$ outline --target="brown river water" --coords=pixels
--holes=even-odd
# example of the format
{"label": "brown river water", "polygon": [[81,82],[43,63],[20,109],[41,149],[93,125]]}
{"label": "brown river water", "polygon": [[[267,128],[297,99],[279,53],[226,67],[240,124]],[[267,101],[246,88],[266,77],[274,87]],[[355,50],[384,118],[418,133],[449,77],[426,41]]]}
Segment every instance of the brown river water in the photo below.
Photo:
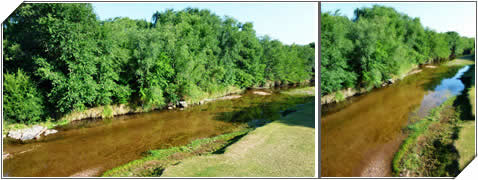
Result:
{"label": "brown river water", "polygon": [[322,106],[321,125],[321,176],[326,177],[375,176],[391,176],[391,162],[395,153],[406,136],[403,130],[409,122],[425,117],[430,109],[439,105],[451,96],[460,94],[464,90],[464,85],[459,78],[470,68],[475,66],[453,67],[439,66],[435,68],[424,68],[422,72],[410,75],[398,82],[387,87],[375,89],[368,93],[350,98],[343,102]]}
{"label": "brown river water", "polygon": [[112,119],[79,121],[63,127],[57,128],[59,132],[40,139],[31,143],[22,144],[4,141],[3,151],[12,155],[3,161],[3,176],[35,177],[50,176],[56,177],[89,175],[90,176],[99,176],[105,171],[133,160],[141,158],[143,153],[149,150],[184,145],[196,139],[210,137],[235,131],[246,126],[248,121],[255,119],[278,119],[281,115],[281,111],[299,104],[314,101],[314,97],[295,97],[279,93],[278,88],[270,95],[266,96],[254,94],[248,90],[240,99],[220,100],[201,105],[189,107],[183,110],[167,110],[116,117]]}

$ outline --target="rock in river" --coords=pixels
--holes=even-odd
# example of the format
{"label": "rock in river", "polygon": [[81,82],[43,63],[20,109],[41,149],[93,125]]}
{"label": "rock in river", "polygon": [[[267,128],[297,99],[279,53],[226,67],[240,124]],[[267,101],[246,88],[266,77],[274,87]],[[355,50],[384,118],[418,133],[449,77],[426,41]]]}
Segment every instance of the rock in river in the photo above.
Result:
{"label": "rock in river", "polygon": [[8,136],[15,139],[19,139],[23,141],[29,140],[37,137],[38,138],[47,128],[42,126],[36,125],[35,125],[32,127],[27,129],[13,130],[9,131]]}
{"label": "rock in river", "polygon": [[54,129],[50,130],[47,130],[45,131],[44,136],[48,136],[46,135],[57,133],[58,131]]}
{"label": "rock in river", "polygon": [[20,130],[10,130],[8,134],[8,137],[15,139],[20,139],[22,136],[22,131]]}
{"label": "rock in river", "polygon": [[180,106],[184,108],[187,108],[188,105],[186,101],[179,101]]}
{"label": "rock in river", "polygon": [[270,95],[270,93],[261,91],[254,91],[253,94],[262,95]]}

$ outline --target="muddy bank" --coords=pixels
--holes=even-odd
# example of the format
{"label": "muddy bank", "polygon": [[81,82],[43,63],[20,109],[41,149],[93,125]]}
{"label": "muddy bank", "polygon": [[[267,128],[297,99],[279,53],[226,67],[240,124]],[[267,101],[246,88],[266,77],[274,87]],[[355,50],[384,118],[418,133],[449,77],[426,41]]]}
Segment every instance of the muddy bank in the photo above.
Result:
{"label": "muddy bank", "polygon": [[115,116],[129,114],[146,112],[163,109],[186,108],[192,105],[198,105],[219,100],[224,100],[237,98],[242,97],[237,94],[242,94],[245,90],[239,89],[240,90],[231,91],[214,98],[206,98],[197,102],[184,101],[180,101],[176,104],[171,104],[166,107],[162,108],[155,108],[148,110],[138,106],[124,104],[105,106],[101,106],[87,109],[87,110],[79,112],[74,112],[67,115],[61,119],[66,119],[69,121],[73,121],[86,119],[90,119],[103,118],[105,117],[105,113],[104,113],[107,108],[110,108],[112,112],[111,116]]}
{"label": "muddy bank", "polygon": [[[321,97],[321,105],[324,105],[339,102],[351,97],[369,92],[367,89],[363,88],[359,89],[353,88],[346,88],[348,89],[343,89],[336,92],[333,92],[329,94],[325,95]],[[382,83],[381,87],[385,87],[385,86],[393,84],[402,79],[410,75],[418,73],[422,71],[422,69],[419,69],[415,67],[413,67],[409,72],[404,75],[400,77],[394,77]],[[435,67],[430,67],[433,68],[437,68]]]}
{"label": "muddy bank", "polygon": [[[92,108],[79,112],[74,112],[67,115],[60,119],[65,119],[69,121],[72,121],[88,119],[105,118],[105,113],[104,113],[107,108],[110,108],[112,112],[111,116],[115,116],[129,114],[147,112],[154,110],[182,108],[186,108],[192,105],[199,105],[216,101],[221,100],[227,100],[239,98],[247,90],[241,89],[236,89],[232,88],[235,90],[228,91],[220,95],[213,97],[205,98],[201,100],[197,101],[180,101],[176,104],[170,104],[166,107],[162,108],[154,108],[150,110],[145,109],[139,106],[124,104],[105,106],[101,106]],[[297,83],[286,83],[278,81],[276,82],[269,82],[265,85],[260,87],[254,87],[249,89],[255,90],[252,93],[259,95],[271,95],[271,89],[278,88],[286,88],[290,87],[303,86],[311,83],[308,81],[304,81]],[[260,89],[266,89],[269,91],[260,91]]]}

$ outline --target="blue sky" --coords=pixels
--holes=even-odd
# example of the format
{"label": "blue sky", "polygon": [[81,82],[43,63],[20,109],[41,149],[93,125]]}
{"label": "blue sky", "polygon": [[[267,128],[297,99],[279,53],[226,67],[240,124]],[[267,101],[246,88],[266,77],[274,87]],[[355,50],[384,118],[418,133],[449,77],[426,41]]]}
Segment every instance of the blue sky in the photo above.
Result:
{"label": "blue sky", "polygon": [[476,36],[476,7],[474,2],[415,2],[393,3],[333,3],[323,2],[321,8],[322,12],[326,12],[328,11],[335,12],[335,10],[340,9],[341,14],[353,18],[353,12],[356,8],[367,7],[371,7],[375,4],[383,5],[395,8],[399,12],[407,14],[411,17],[419,17],[422,24],[423,25],[438,32],[455,31],[463,36],[472,37]]}
{"label": "blue sky", "polygon": [[241,22],[252,22],[258,36],[267,35],[274,39],[277,39],[286,44],[306,44],[313,42],[317,39],[317,28],[318,4],[315,2],[298,3],[295,3],[92,3],[96,13],[101,20],[117,17],[128,17],[132,19],[144,19],[150,21],[153,13],[157,11],[161,12],[167,9],[181,10],[188,7],[204,9],[208,9],[220,17],[229,16],[234,18]]}

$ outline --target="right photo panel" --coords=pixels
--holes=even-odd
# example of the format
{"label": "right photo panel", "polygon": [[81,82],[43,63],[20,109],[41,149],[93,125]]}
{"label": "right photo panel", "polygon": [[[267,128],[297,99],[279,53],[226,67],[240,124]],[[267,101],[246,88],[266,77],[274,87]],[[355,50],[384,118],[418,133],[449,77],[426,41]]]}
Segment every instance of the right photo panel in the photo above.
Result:
{"label": "right photo panel", "polygon": [[398,3],[372,2],[361,3],[355,2],[321,2],[321,65],[320,69],[321,105],[321,177],[455,177],[474,159],[476,143],[475,136],[475,49],[476,27],[476,2],[402,2]]}

